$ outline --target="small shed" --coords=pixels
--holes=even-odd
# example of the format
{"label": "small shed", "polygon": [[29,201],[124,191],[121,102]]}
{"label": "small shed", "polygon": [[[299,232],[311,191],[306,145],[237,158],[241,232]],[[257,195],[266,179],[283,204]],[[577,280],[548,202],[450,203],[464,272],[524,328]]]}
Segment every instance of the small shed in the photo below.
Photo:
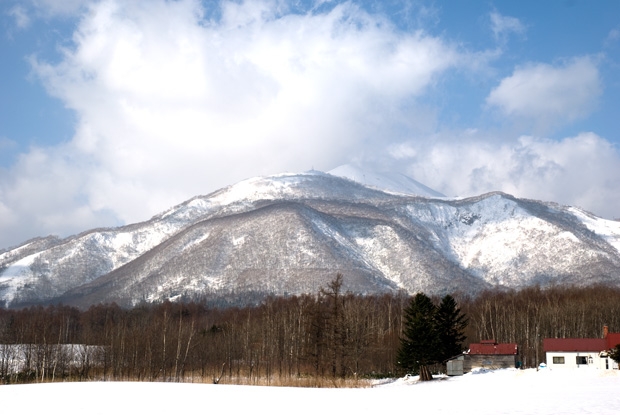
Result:
{"label": "small shed", "polygon": [[469,350],[447,361],[447,374],[450,376],[455,376],[470,372],[475,368],[497,369],[502,368],[515,368],[519,366],[518,355],[518,347],[516,343],[498,343],[494,340],[484,340],[479,343],[473,343],[469,345]]}
{"label": "small shed", "polygon": [[459,376],[464,374],[464,355],[460,355],[447,361],[447,376]]}

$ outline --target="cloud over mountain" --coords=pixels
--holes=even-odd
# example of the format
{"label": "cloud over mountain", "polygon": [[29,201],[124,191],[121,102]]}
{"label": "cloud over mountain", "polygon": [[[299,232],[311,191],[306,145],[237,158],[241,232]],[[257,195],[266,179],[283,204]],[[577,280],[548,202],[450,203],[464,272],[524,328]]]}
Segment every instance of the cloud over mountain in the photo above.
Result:
{"label": "cloud over mountain", "polygon": [[602,92],[600,76],[595,60],[589,57],[579,57],[557,65],[552,65],[544,63],[531,63],[516,68],[511,76],[504,78],[497,87],[493,89],[487,98],[487,104],[497,107],[508,116],[513,116],[531,123],[537,128],[545,131],[560,124],[568,123],[583,118],[588,115],[595,109],[598,98]]}
{"label": "cloud over mountain", "polygon": [[[275,1],[217,2],[153,0],[149,2],[32,0],[11,16],[34,27],[41,21],[72,18],[71,39],[58,40],[59,59],[33,52],[28,54],[34,78],[75,115],[74,135],[52,145],[31,144],[0,176],[0,247],[10,246],[33,236],[49,233],[67,235],[89,227],[115,225],[143,220],[177,202],[253,176],[316,168],[326,171],[355,159],[393,167],[447,195],[473,195],[480,191],[501,190],[519,195],[576,204],[608,217],[620,216],[616,209],[619,153],[607,138],[590,131],[552,139],[544,135],[550,127],[582,119],[591,113],[601,93],[603,78],[596,58],[580,56],[554,63],[534,62],[515,65],[512,74],[502,75],[493,65],[505,51],[492,47],[476,47],[422,23],[430,12],[418,13],[409,26],[398,25],[393,15],[352,2],[312,2],[303,4]],[[468,107],[479,107],[480,117],[454,124],[441,111],[462,89],[481,84],[480,101]],[[486,32],[498,38],[524,33],[526,26],[520,19],[497,12],[485,12]],[[560,154],[602,155],[584,175],[580,158]],[[523,129],[501,129],[485,124],[492,112],[502,123],[527,126]],[[538,178],[534,172],[555,172]]]}
{"label": "cloud over mountain", "polygon": [[[341,4],[325,13],[283,14],[271,2],[223,3],[219,20],[208,19],[202,6],[192,1],[136,3],[106,1],[94,5],[80,20],[73,46],[65,50],[62,62],[33,61],[34,68],[50,91],[79,115],[74,138],[62,148],[65,167],[80,173],[83,184],[70,191],[94,211],[109,209],[124,221],[137,220],[187,196],[249,176],[287,170],[297,166],[331,166],[364,143],[386,139],[380,132],[406,116],[406,103],[424,92],[439,74],[457,63],[460,54],[444,40],[420,32],[398,33],[383,17],[370,15],[352,4]],[[58,164],[57,154],[41,149],[49,158],[41,163]],[[84,159],[92,167],[82,171]],[[36,157],[36,150],[24,158]]]}

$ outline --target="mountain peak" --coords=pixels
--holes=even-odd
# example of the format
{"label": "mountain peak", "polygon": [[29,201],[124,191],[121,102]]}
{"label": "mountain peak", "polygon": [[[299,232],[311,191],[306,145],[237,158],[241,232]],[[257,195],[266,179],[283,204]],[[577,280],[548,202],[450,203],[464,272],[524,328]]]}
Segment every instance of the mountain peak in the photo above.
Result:
{"label": "mountain peak", "polygon": [[398,172],[378,171],[364,167],[360,167],[350,164],[345,164],[327,172],[332,175],[346,178],[369,187],[392,193],[419,196],[433,198],[447,197],[446,196],[403,174]]}
{"label": "mountain peak", "polygon": [[40,239],[0,253],[0,306],[19,306],[59,302],[86,307],[99,302],[114,302],[128,306],[150,301],[209,298],[228,304],[253,301],[267,295],[291,295],[312,293],[329,282],[336,272],[345,276],[345,289],[359,293],[379,293],[403,289],[410,293],[423,291],[436,296],[451,293],[474,294],[493,287],[518,289],[532,285],[573,284],[607,284],[620,287],[620,227],[618,222],[606,221],[575,209],[538,201],[521,199],[497,191],[469,198],[447,198],[404,175],[345,165],[326,173],[314,171],[250,178],[204,196],[197,196],[143,222],[118,228],[94,229],[62,240]]}

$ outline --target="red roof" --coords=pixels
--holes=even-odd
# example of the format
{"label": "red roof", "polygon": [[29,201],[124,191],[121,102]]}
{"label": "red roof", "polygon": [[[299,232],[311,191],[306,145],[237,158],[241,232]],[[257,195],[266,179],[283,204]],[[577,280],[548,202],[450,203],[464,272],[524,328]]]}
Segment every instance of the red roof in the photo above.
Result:
{"label": "red roof", "polygon": [[606,339],[600,338],[547,338],[543,340],[543,348],[545,352],[551,351],[574,352],[599,352],[607,349],[607,343]]}
{"label": "red roof", "polygon": [[599,352],[611,349],[620,343],[620,333],[607,333],[606,338],[548,338],[543,340],[543,348],[545,352],[550,351],[560,351],[569,352],[573,351],[578,352]]}
{"label": "red roof", "polygon": [[518,353],[517,344],[515,343],[497,343],[489,341],[483,341],[479,343],[470,344],[469,349],[469,355],[515,355]]}
{"label": "red roof", "polygon": [[620,344],[620,333],[608,333],[606,337],[607,343],[607,349],[611,349],[616,347],[616,345]]}

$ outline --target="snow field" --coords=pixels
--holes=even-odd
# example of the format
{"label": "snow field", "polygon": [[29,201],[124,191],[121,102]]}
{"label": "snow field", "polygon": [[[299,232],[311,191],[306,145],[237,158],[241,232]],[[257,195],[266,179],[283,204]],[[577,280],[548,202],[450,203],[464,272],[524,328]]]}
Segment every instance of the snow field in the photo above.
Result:
{"label": "snow field", "polygon": [[601,415],[620,413],[620,371],[602,371],[581,369],[560,371],[512,370],[472,373],[459,377],[437,379],[432,382],[421,383],[415,378],[404,378],[365,389],[329,389],[199,384],[110,382],[64,383],[0,386],[0,398],[2,413],[43,413],[47,415],[96,414],[150,414],[192,413],[213,414],[219,413],[316,414],[336,414],[340,413],[373,414],[427,413],[434,414],[563,414],[567,415],[591,413]]}

